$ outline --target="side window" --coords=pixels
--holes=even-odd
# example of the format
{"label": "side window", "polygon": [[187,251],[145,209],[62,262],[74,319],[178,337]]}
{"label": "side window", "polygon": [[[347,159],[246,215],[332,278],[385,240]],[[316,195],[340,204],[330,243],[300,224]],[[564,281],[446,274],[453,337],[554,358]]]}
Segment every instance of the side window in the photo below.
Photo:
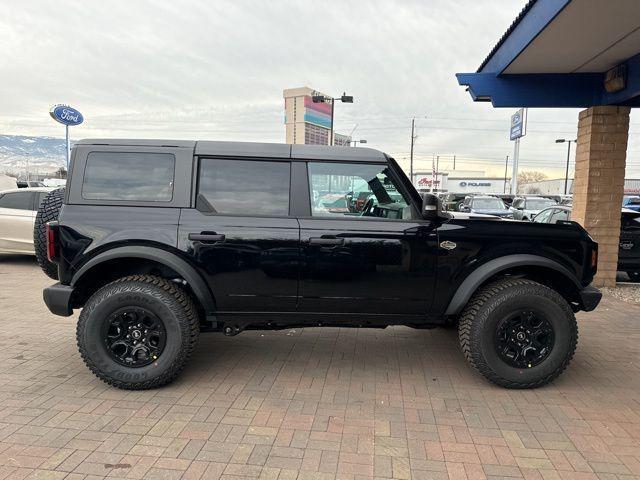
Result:
{"label": "side window", "polygon": [[522,199],[518,199],[513,202],[513,207],[517,209],[523,208],[524,204],[524,200]]}
{"label": "side window", "polygon": [[555,209],[553,214],[552,214],[550,218],[549,223],[555,223],[562,220],[569,220],[569,213],[567,210],[559,209]]}
{"label": "side window", "polygon": [[203,196],[211,208],[213,212],[221,214],[254,215],[285,216],[289,214],[290,162],[271,161],[233,160],[202,158],[200,162],[199,171],[198,194]]}
{"label": "side window", "polygon": [[544,210],[534,217],[533,222],[540,223],[547,223],[549,218],[555,210],[553,209],[546,209],[548,210]]}
{"label": "side window", "polygon": [[309,162],[308,167],[312,216],[337,217],[348,216],[352,218],[369,217],[375,217],[383,219],[404,219],[411,218],[411,209],[409,204],[400,192],[389,174],[387,165],[373,164],[323,163]]}
{"label": "side window", "polygon": [[0,208],[4,208],[22,210],[32,210],[32,205],[33,193],[29,191],[27,192],[13,192],[5,194],[0,197]]}
{"label": "side window", "polygon": [[82,190],[82,198],[92,200],[128,201],[169,202],[173,197],[173,187],[175,167],[175,158],[173,154],[161,153],[94,152],[88,154],[84,175]]}

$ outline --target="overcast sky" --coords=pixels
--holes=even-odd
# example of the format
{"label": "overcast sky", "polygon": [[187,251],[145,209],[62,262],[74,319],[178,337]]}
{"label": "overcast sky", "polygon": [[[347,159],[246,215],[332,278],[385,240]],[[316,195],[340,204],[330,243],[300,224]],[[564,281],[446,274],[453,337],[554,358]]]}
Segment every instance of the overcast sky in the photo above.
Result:
{"label": "overcast sky", "polygon": [[[512,155],[513,145],[508,139],[509,119],[514,109],[494,109],[488,103],[473,103],[463,87],[457,85],[454,73],[474,71],[525,4],[525,0],[455,0],[295,2],[291,1],[160,1],[5,1],[0,24],[0,106],[0,134],[63,136],[63,128],[48,117],[50,105],[64,102],[82,111],[86,123],[72,129],[72,137],[169,138],[284,142],[282,89],[305,85],[336,96],[345,91],[354,97],[354,104],[336,105],[336,131],[348,134],[355,128],[354,137],[395,156],[404,165],[408,164],[411,116],[417,117],[417,168],[430,169],[432,155],[441,155],[441,167],[451,166],[453,154],[457,156],[457,168],[484,170],[489,174],[503,174],[505,155]],[[578,109],[530,109],[529,130],[521,145],[521,170],[543,170],[552,178],[563,177],[566,146],[553,143],[557,137],[575,138]],[[632,113],[627,176],[640,176],[640,122]]]}

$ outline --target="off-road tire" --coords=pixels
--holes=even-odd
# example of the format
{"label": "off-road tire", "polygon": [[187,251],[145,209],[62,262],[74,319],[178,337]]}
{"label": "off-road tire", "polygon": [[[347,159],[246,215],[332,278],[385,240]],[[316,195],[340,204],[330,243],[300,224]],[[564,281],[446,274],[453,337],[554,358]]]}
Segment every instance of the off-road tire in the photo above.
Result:
{"label": "off-road tire", "polygon": [[49,261],[47,257],[46,223],[57,220],[64,200],[65,188],[60,188],[50,192],[41,203],[38,209],[35,221],[33,237],[34,237],[34,247],[35,253],[38,263],[45,274],[54,280],[58,280],[58,268],[57,264]]}
{"label": "off-road tire", "polygon": [[[461,314],[459,321],[459,338],[462,351],[469,363],[480,373],[493,383],[508,388],[535,388],[549,383],[561,374],[569,364],[574,354],[578,339],[578,329],[574,314],[567,302],[555,291],[536,282],[524,279],[511,279],[506,277],[480,289],[471,299]],[[541,363],[530,368],[520,369],[507,364],[498,354],[495,347],[495,340],[497,325],[509,312],[520,308],[533,308],[543,312],[552,325],[555,337],[555,343],[548,356]]]}
{"label": "off-road tire", "polygon": [[[140,390],[160,387],[174,380],[187,363],[196,346],[199,334],[199,321],[193,301],[178,285],[163,278],[149,275],[132,275],[115,281],[104,286],[91,296],[81,312],[77,326],[76,337],[79,351],[86,365],[100,379],[110,385],[126,390]],[[142,307],[151,311],[160,318],[166,331],[166,344],[156,361],[148,365],[135,368],[128,367],[117,362],[109,355],[101,334],[102,325],[111,313],[126,306]]]}
{"label": "off-road tire", "polygon": [[631,282],[640,282],[640,271],[628,271],[626,272]]}

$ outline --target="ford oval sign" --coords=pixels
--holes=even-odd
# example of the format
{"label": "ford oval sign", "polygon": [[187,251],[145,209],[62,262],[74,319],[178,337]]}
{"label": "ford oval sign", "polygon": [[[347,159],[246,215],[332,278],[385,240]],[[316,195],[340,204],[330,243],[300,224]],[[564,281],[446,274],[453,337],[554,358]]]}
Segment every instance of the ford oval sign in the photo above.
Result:
{"label": "ford oval sign", "polygon": [[66,105],[54,105],[50,110],[50,115],[53,119],[62,124],[69,126],[74,126],[79,125],[84,121],[83,116],[80,112],[73,108]]}

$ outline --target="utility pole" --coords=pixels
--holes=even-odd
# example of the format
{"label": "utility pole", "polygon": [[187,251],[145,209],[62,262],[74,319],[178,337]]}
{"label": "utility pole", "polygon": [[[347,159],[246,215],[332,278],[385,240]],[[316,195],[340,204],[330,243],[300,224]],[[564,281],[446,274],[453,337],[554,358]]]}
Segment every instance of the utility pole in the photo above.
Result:
{"label": "utility pole", "polygon": [[507,194],[506,193],[507,178],[508,162],[509,157],[507,154],[505,161],[504,183],[503,193]]}
{"label": "utility pole", "polygon": [[412,118],[411,129],[411,133],[410,154],[410,180],[413,185],[414,178],[413,175],[413,161],[414,157],[413,157],[415,138],[415,118],[416,117]]}
{"label": "utility pole", "polygon": [[453,170],[457,169],[456,168],[456,155],[454,155],[453,158]]}
{"label": "utility pole", "polygon": [[334,144],[334,113],[335,99],[331,98],[331,121],[330,134],[329,145],[333,146]]}
{"label": "utility pole", "polygon": [[435,177],[436,183],[435,181],[434,185],[437,184],[438,180],[439,170],[439,156],[437,156],[436,159],[436,173]]}

